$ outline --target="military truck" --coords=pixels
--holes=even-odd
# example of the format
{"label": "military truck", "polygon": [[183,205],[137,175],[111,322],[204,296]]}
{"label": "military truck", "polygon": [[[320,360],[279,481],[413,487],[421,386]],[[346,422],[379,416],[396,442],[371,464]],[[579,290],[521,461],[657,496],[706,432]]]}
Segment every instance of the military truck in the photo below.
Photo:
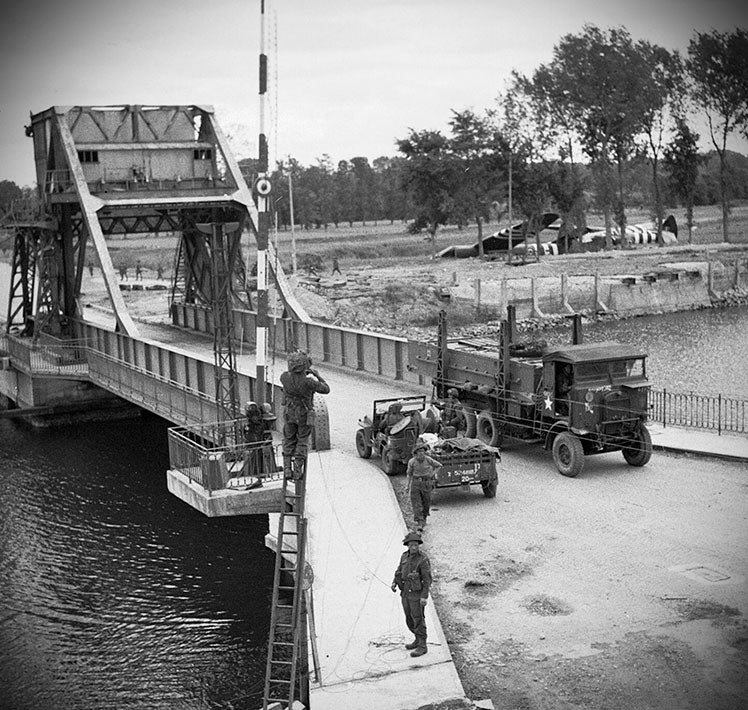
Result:
{"label": "military truck", "polygon": [[646,374],[646,353],[628,346],[610,342],[585,344],[581,342],[581,318],[575,318],[573,345],[538,349],[515,342],[514,310],[510,306],[507,319],[502,321],[498,340],[484,337],[447,339],[446,313],[441,312],[436,343],[409,341],[409,368],[432,380],[436,396],[444,398],[449,387],[457,388],[467,423],[466,437],[473,436],[492,446],[500,446],[506,437],[539,444],[552,453],[555,464],[561,474],[574,478],[583,470],[585,456],[620,450],[627,463],[633,466],[644,466],[651,459],[652,447],[651,437],[646,427],[649,383]]}

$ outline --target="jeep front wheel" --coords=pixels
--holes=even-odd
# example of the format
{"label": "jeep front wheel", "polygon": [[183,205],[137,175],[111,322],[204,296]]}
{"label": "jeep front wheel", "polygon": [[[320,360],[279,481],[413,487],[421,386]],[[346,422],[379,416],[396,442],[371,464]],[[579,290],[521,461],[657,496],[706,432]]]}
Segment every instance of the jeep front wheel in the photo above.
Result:
{"label": "jeep front wheel", "polygon": [[565,431],[557,435],[553,442],[552,451],[554,462],[559,472],[563,475],[569,477],[575,477],[582,471],[584,464],[584,453],[582,444],[579,438],[569,432]]}
{"label": "jeep front wheel", "polygon": [[362,428],[356,431],[355,439],[356,447],[359,457],[366,459],[370,458],[372,454],[372,448],[365,435],[365,432]]}
{"label": "jeep front wheel", "polygon": [[397,462],[394,459],[391,449],[387,446],[382,449],[381,456],[382,466],[385,473],[390,476],[397,474],[396,467]]}

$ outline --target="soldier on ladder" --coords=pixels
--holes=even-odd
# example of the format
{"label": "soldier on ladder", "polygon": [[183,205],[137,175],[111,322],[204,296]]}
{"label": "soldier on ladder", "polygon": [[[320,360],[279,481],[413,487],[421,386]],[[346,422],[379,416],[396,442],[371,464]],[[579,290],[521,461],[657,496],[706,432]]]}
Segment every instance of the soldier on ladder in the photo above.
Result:
{"label": "soldier on ladder", "polygon": [[310,434],[312,429],[313,399],[315,393],[326,394],[330,393],[330,387],[318,371],[312,368],[309,356],[304,351],[295,351],[288,356],[288,370],[281,375],[284,397],[283,455],[284,467],[284,476],[300,479],[304,474]]}

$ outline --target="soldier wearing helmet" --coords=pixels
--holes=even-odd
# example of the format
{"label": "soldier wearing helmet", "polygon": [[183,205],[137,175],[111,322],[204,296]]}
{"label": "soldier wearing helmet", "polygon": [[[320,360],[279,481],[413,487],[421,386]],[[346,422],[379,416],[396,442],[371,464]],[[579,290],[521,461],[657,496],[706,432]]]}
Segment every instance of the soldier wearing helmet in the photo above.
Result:
{"label": "soldier wearing helmet", "polygon": [[248,445],[245,453],[243,471],[243,476],[254,476],[260,478],[266,473],[274,469],[272,443],[267,446],[259,444],[263,442],[272,442],[272,435],[269,428],[275,419],[269,404],[263,404],[262,409],[255,401],[248,401],[244,408],[245,422],[243,429],[244,441]]}
{"label": "soldier wearing helmet", "polygon": [[392,402],[388,407],[387,412],[377,425],[376,429],[388,434],[394,425],[406,418],[406,415],[402,413],[402,402]]}
{"label": "soldier wearing helmet", "polygon": [[409,496],[416,526],[418,530],[422,530],[430,513],[431,495],[436,474],[442,467],[441,463],[426,454],[428,447],[424,442],[417,442],[414,448],[414,455],[409,461],[407,467],[407,477],[406,492]]}
{"label": "soldier wearing helmet", "polygon": [[448,398],[444,404],[441,418],[442,422],[442,429],[449,427],[453,427],[455,431],[464,429],[464,424],[465,420],[463,410],[463,406],[458,398],[458,390],[455,388],[449,388],[447,391]]}
{"label": "soldier wearing helmet", "polygon": [[308,440],[312,430],[313,398],[315,393],[327,394],[331,391],[329,386],[319,372],[311,367],[311,360],[305,352],[298,350],[288,356],[288,370],[280,376],[284,397],[283,405],[284,411],[283,446],[284,474],[298,479],[303,476],[308,449]]}
{"label": "soldier wearing helmet", "polygon": [[424,613],[432,580],[429,558],[422,551],[421,546],[423,541],[421,535],[416,532],[409,532],[405,537],[402,543],[409,548],[401,556],[399,564],[396,569],[391,587],[393,592],[400,590],[402,604],[408,629],[414,634],[416,640],[405,645],[406,649],[411,650],[411,656],[416,657],[427,654],[427,632]]}

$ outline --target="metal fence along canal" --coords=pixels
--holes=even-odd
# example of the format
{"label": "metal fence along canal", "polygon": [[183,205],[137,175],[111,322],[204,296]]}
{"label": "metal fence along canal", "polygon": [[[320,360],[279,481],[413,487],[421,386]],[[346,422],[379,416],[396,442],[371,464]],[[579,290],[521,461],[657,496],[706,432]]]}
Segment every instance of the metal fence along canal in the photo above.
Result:
{"label": "metal fence along canal", "polygon": [[711,430],[720,433],[748,433],[746,426],[746,412],[748,408],[748,401],[718,396],[708,396],[691,393],[687,394],[653,390],[649,392],[650,420],[665,425]]}

